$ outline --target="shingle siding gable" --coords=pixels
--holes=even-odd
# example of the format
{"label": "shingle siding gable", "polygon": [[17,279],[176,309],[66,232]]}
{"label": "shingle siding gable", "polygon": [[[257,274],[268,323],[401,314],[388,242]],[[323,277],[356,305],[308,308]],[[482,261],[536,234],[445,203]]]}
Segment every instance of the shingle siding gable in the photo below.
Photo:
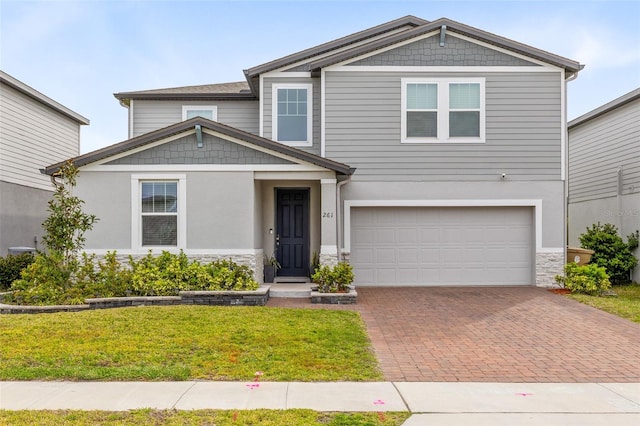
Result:
{"label": "shingle siding gable", "polygon": [[350,63],[349,66],[533,66],[537,64],[455,37],[451,35],[447,35],[444,48],[439,46],[440,41],[439,36],[434,36],[423,39]]}
{"label": "shingle siding gable", "polygon": [[195,135],[191,135],[124,157],[111,161],[108,165],[120,165],[125,164],[129,165],[190,164],[223,164],[227,165],[264,164],[294,164],[287,160],[210,135],[203,133],[203,147],[198,149]]}

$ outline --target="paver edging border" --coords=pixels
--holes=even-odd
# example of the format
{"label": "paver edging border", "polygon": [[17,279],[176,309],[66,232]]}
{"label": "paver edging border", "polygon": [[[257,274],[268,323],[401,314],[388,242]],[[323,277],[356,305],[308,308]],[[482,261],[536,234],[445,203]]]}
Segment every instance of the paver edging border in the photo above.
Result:
{"label": "paver edging border", "polygon": [[50,305],[40,306],[0,304],[0,314],[25,314],[69,312],[126,307],[151,306],[196,305],[225,306],[264,306],[268,302],[270,286],[264,285],[253,291],[181,291],[178,296],[139,296],[123,297],[91,298],[85,299],[85,304],[75,305]]}

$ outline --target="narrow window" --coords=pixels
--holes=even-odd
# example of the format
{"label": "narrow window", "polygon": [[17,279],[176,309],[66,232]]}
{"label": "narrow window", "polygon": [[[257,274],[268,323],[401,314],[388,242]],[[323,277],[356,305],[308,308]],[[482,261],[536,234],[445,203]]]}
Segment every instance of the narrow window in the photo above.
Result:
{"label": "narrow window", "polygon": [[297,85],[293,84],[274,84],[273,89],[273,139],[279,142],[282,142],[292,146],[312,146],[312,84]]}

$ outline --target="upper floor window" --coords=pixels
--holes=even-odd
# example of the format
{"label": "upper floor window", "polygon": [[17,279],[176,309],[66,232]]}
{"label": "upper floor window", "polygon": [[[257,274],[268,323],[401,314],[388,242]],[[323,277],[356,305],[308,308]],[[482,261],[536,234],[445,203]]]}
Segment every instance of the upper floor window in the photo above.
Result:
{"label": "upper floor window", "polygon": [[401,142],[406,143],[472,143],[485,141],[485,121],[484,78],[471,78],[469,79],[402,79],[402,107],[401,128],[402,133]]}
{"label": "upper floor window", "polygon": [[199,116],[213,121],[217,121],[217,106],[197,105],[182,105],[182,119],[183,121]]}
{"label": "upper floor window", "polygon": [[292,146],[312,146],[312,84],[273,84],[273,139],[279,142],[283,142]]}

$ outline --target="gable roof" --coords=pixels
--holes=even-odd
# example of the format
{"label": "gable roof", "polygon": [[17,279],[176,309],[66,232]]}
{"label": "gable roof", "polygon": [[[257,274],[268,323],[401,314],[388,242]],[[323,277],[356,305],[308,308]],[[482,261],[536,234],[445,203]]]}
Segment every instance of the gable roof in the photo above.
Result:
{"label": "gable roof", "polygon": [[259,75],[307,60],[306,71],[317,72],[322,68],[342,62],[437,30],[446,27],[445,31],[466,36],[518,54],[562,68],[572,76],[585,67],[579,62],[460,23],[444,17],[432,22],[410,15],[408,15],[371,28],[291,54],[287,56],[244,70],[246,82],[236,82],[118,93],[114,94],[123,106],[128,106],[131,99],[168,100],[256,100],[259,96]]}
{"label": "gable roof", "polygon": [[0,82],[9,86],[27,96],[62,114],[76,122],[80,125],[88,125],[90,121],[86,118],[43,94],[17,79],[2,71],[0,71]]}
{"label": "gable roof", "polygon": [[161,99],[168,100],[254,100],[255,96],[252,94],[248,84],[245,80],[241,82],[235,82],[215,84],[199,85],[157,89],[139,91],[115,93],[114,96],[123,104],[128,105],[130,100],[157,100]]}
{"label": "gable roof", "polygon": [[466,36],[546,63],[563,68],[568,72],[573,74],[584,68],[580,63],[500,36],[482,30],[445,18],[436,20],[406,31],[388,36],[335,54],[309,63],[308,71],[317,71],[322,68],[342,62],[413,38],[444,28],[445,33],[450,32]]}
{"label": "gable roof", "polygon": [[[75,166],[79,167],[117,155],[193,129],[199,124],[203,129],[207,129],[248,143],[275,152],[337,172],[344,175],[351,175],[355,170],[344,164],[292,147],[216,122],[200,117],[196,117],[191,119],[97,150],[70,159]],[[43,174],[53,175],[67,161],[63,161],[49,166],[41,170]]]}
{"label": "gable roof", "polygon": [[257,92],[254,87],[255,79],[261,74],[307,59],[372,38],[407,27],[407,29],[420,26],[430,22],[425,20],[411,15],[402,17],[335,40],[324,43],[257,66],[244,70],[244,73],[252,91]]}
{"label": "gable roof", "polygon": [[640,99],[640,88],[638,88],[597,108],[578,117],[572,120],[568,124],[568,128],[570,129],[584,123],[589,121],[638,99]]}

